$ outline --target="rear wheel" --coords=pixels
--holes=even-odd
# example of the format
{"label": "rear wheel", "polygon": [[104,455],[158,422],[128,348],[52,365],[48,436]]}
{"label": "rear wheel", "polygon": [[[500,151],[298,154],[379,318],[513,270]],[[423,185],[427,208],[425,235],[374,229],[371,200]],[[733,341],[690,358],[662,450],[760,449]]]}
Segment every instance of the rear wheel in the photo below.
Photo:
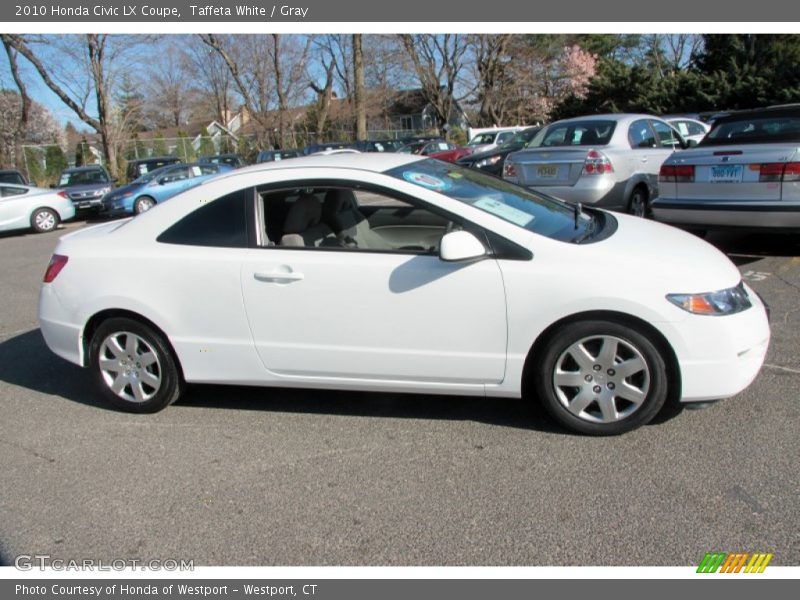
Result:
{"label": "rear wheel", "polygon": [[628,202],[628,213],[638,217],[642,217],[643,218],[647,216],[647,206],[648,194],[644,187],[638,186],[632,192]]}
{"label": "rear wheel", "polygon": [[154,199],[148,196],[144,196],[137,199],[134,204],[134,213],[137,215],[147,211],[153,207],[156,203]]}
{"label": "rear wheel", "polygon": [[34,231],[38,233],[43,233],[55,230],[60,222],[60,219],[57,213],[51,209],[46,207],[42,207],[37,209],[32,213],[31,220],[31,226]]}
{"label": "rear wheel", "polygon": [[661,409],[667,397],[668,386],[665,360],[653,342],[641,331],[610,321],[591,320],[566,324],[554,332],[532,373],[538,398],[550,415],[567,428],[589,435],[617,435],[634,429],[649,422]]}
{"label": "rear wheel", "polygon": [[102,323],[94,334],[91,345],[91,361],[96,380],[105,397],[116,407],[129,412],[146,413],[159,411],[178,399],[185,388],[176,360],[164,337],[146,324],[127,318],[112,318]]}

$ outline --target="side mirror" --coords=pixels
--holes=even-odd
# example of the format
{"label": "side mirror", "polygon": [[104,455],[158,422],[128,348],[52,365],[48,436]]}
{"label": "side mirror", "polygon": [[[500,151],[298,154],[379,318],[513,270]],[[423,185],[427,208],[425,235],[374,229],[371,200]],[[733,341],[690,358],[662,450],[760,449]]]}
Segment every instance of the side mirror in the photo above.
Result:
{"label": "side mirror", "polygon": [[164,185],[169,182],[168,179],[170,178],[166,177],[162,177],[157,180],[157,183],[160,185]]}
{"label": "side mirror", "polygon": [[698,145],[698,141],[694,139],[690,139],[686,141],[686,147],[688,148],[695,147]]}
{"label": "side mirror", "polygon": [[455,231],[445,234],[441,239],[439,255],[440,259],[447,262],[461,262],[480,259],[486,256],[487,252],[484,246],[471,232],[463,231]]}

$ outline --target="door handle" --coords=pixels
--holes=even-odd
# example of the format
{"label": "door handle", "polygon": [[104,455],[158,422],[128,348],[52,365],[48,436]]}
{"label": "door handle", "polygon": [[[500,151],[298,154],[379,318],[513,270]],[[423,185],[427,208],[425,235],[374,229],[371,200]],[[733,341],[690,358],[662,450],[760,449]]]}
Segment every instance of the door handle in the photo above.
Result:
{"label": "door handle", "polygon": [[257,280],[267,282],[291,282],[303,280],[304,276],[302,273],[281,271],[273,271],[269,272],[255,272],[253,277]]}

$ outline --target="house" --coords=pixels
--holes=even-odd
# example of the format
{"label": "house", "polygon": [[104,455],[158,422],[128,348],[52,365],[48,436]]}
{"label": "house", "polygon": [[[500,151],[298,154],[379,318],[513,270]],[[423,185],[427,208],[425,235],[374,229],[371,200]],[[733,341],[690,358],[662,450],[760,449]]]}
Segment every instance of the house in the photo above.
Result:
{"label": "house", "polygon": [[[383,113],[380,117],[381,128],[398,130],[411,132],[437,129],[437,123],[436,112],[433,105],[426,99],[421,88],[394,92],[387,100]],[[469,125],[468,117],[457,101],[454,100],[452,109],[447,123],[451,129],[457,127],[465,130]],[[369,124],[368,128],[373,129]]]}

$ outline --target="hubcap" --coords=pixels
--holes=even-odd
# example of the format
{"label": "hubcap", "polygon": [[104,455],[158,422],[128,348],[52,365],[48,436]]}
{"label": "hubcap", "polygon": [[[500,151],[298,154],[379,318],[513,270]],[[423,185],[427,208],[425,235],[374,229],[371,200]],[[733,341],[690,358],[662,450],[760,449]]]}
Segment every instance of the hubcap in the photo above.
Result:
{"label": "hubcap", "polygon": [[151,208],[152,208],[154,204],[153,201],[146,199],[141,199],[143,200],[139,200],[139,211],[140,213],[145,212]]}
{"label": "hubcap", "polygon": [[43,211],[36,214],[35,218],[35,222],[38,228],[42,230],[49,230],[55,227],[55,218],[53,214],[48,211]]}
{"label": "hubcap", "polygon": [[107,386],[118,396],[126,401],[140,403],[152,399],[160,389],[162,378],[162,372],[156,352],[150,344],[138,335],[130,332],[117,332],[106,337],[99,349],[99,365],[102,376]]}
{"label": "hubcap", "polygon": [[646,362],[640,351],[628,342],[614,336],[601,335],[582,339],[569,346],[558,358],[553,375],[553,383],[558,400],[570,413],[583,420],[594,423],[612,423],[626,418],[639,409],[646,398],[650,387],[650,373]]}

